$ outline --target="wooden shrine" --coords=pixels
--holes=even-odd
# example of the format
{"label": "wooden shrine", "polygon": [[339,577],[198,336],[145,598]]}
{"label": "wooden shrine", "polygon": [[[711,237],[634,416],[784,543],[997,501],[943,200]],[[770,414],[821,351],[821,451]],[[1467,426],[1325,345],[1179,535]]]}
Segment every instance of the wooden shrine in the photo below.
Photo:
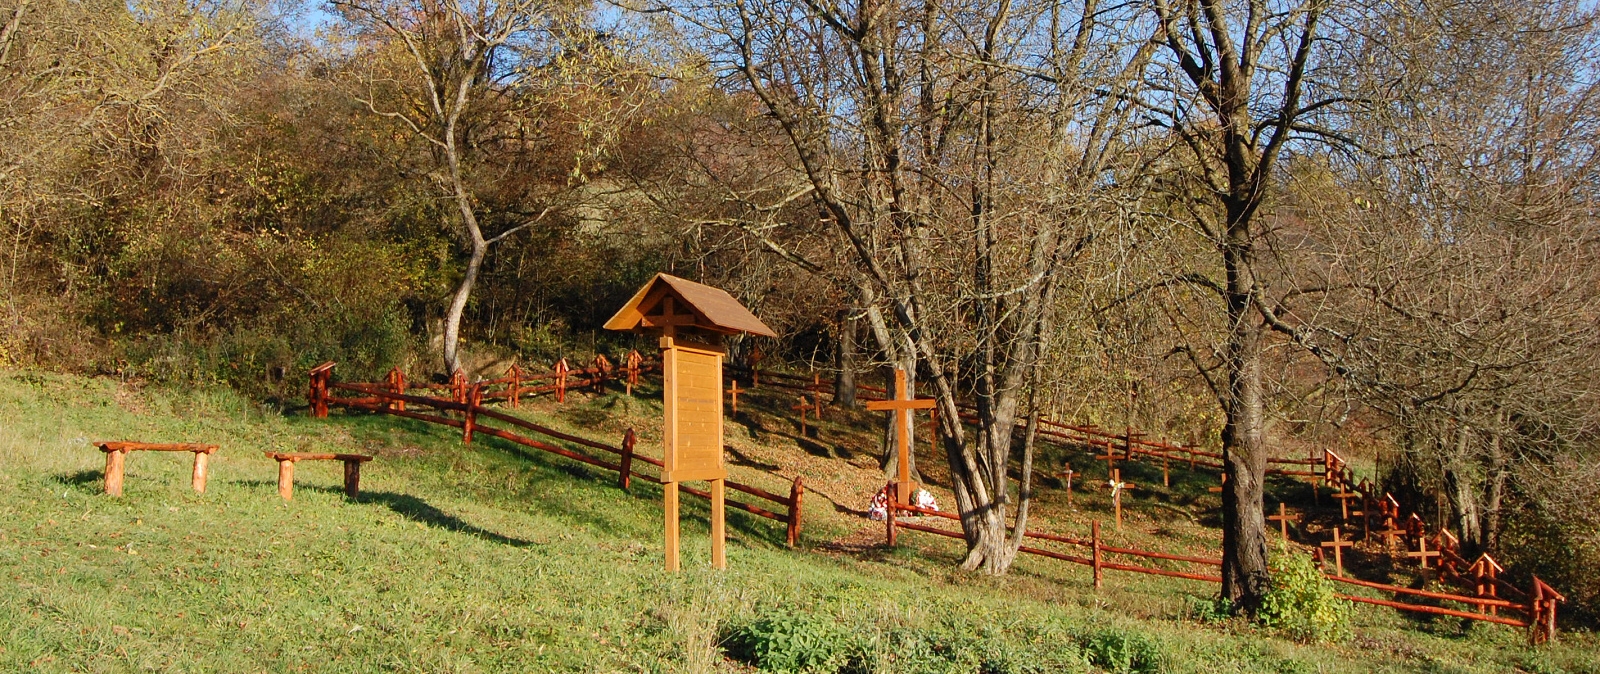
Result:
{"label": "wooden shrine", "polygon": [[664,453],[661,478],[664,489],[666,570],[679,570],[679,482],[706,480],[711,484],[712,567],[725,569],[725,480],[727,473],[723,463],[723,427],[722,368],[726,352],[721,343],[725,335],[746,334],[775,337],[775,333],[724,290],[661,273],[648,282],[604,325],[605,329],[656,334],[660,337],[663,375]]}
{"label": "wooden shrine", "polygon": [[864,407],[870,411],[892,411],[896,414],[897,438],[897,478],[895,494],[896,501],[903,506],[909,504],[916,485],[911,481],[909,473],[909,459],[912,418],[912,411],[916,409],[934,409],[936,402],[932,399],[914,399],[907,383],[905,371],[897,368],[895,372],[895,398],[891,400],[868,401]]}

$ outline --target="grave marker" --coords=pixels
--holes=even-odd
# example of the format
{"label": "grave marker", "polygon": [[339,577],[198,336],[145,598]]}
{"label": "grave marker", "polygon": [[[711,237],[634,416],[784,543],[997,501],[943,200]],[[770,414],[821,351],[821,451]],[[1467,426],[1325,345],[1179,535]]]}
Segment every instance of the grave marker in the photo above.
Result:
{"label": "grave marker", "polygon": [[1336,564],[1337,575],[1343,578],[1344,574],[1342,563],[1342,549],[1353,545],[1352,541],[1340,538],[1340,531],[1338,527],[1333,527],[1333,540],[1320,543],[1320,547],[1332,549]]}
{"label": "grave marker", "polygon": [[934,399],[913,399],[908,387],[904,370],[895,368],[896,398],[892,400],[868,401],[865,406],[868,411],[892,411],[896,414],[897,440],[898,482],[896,488],[896,500],[902,504],[908,504],[914,486],[909,477],[909,441],[912,424],[912,409],[934,409],[935,403]]}
{"label": "grave marker", "polygon": [[605,325],[606,329],[659,334],[663,368],[664,454],[661,478],[664,490],[666,570],[676,572],[679,566],[678,482],[705,480],[710,481],[711,507],[712,567],[725,569],[725,481],[727,473],[723,463],[722,367],[726,352],[721,345],[722,336],[741,333],[775,337],[775,333],[725,291],[665,274],[659,274],[637,292]]}

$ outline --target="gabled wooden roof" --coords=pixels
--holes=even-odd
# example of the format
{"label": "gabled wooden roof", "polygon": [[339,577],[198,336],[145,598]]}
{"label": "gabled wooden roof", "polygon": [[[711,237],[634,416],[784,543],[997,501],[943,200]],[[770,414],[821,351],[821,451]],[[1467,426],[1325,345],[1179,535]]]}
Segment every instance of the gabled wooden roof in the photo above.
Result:
{"label": "gabled wooden roof", "polygon": [[634,330],[654,327],[646,317],[659,315],[663,299],[672,296],[674,311],[685,308],[692,312],[694,319],[692,327],[728,334],[743,333],[772,337],[777,335],[726,291],[670,275],[658,273],[652,280],[644,285],[603,327],[612,330]]}

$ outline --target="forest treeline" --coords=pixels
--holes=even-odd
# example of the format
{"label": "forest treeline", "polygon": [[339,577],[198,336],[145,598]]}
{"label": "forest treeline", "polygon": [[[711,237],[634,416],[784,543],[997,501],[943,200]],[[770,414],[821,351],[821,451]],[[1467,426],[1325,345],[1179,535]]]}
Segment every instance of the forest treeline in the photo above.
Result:
{"label": "forest treeline", "polygon": [[[262,399],[293,404],[306,366],[332,358],[347,377],[370,378],[395,365],[440,375],[628,349],[633,337],[603,334],[598,326],[650,275],[662,270],[729,289],[785,337],[759,346],[772,357],[835,371],[848,382],[903,365],[940,401],[943,440],[970,549],[963,566],[1003,574],[1015,556],[1033,472],[1030,424],[1042,414],[1137,428],[1227,450],[1223,593],[1249,610],[1269,581],[1261,514],[1264,459],[1326,446],[1375,461],[1383,486],[1460,535],[1468,552],[1489,551],[1569,592],[1579,613],[1600,611],[1600,406],[1600,245],[1600,41],[1593,3],[1405,0],[618,0],[336,0],[332,2],[0,0],[0,212],[5,300],[0,366],[64,368],[152,380],[225,382]],[[955,424],[957,398],[978,403],[975,425]]]}

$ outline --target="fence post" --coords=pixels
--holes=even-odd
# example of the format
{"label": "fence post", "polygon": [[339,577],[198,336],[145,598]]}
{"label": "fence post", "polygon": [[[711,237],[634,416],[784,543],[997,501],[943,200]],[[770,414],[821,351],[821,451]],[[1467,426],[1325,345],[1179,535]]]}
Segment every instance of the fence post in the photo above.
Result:
{"label": "fence post", "polygon": [[621,455],[619,477],[619,487],[623,490],[628,490],[631,482],[631,465],[633,460],[636,438],[633,428],[626,429],[621,445],[622,451]]}
{"label": "fence post", "polygon": [[898,501],[893,482],[886,486],[886,493],[889,497],[886,509],[886,537],[887,545],[892,548],[896,545],[897,538],[896,519],[896,508]]}
{"label": "fence post", "polygon": [[466,382],[464,374],[462,370],[458,368],[453,374],[450,381],[452,389],[452,395],[454,402],[461,403],[466,402]]}
{"label": "fence post", "polygon": [[1102,584],[1102,558],[1100,524],[1097,520],[1092,522],[1092,554],[1093,584],[1094,588],[1098,590]]}
{"label": "fence post", "polygon": [[798,541],[801,526],[802,500],[804,489],[801,478],[797,475],[793,481],[790,494],[789,515],[786,534],[788,548],[794,548]]}
{"label": "fence post", "polygon": [[570,369],[566,362],[565,358],[561,358],[555,365],[553,369],[556,375],[556,395],[558,404],[564,403],[565,394],[567,386],[567,376]]}
{"label": "fence post", "polygon": [[477,410],[482,400],[483,386],[481,382],[472,385],[466,404],[463,427],[463,443],[471,444],[473,437],[473,432],[476,422]]}
{"label": "fence post", "polygon": [[[405,374],[396,366],[389,371],[388,382],[392,391],[397,394],[404,395],[406,391]],[[405,402],[397,400],[389,402],[388,407],[393,410],[403,411],[405,408]]]}
{"label": "fence post", "polygon": [[317,366],[310,371],[309,376],[308,402],[312,416],[316,418],[326,418],[328,411],[328,386],[332,370],[335,364],[330,361]]}
{"label": "fence post", "polygon": [[509,381],[508,396],[509,406],[515,409],[519,407],[521,373],[519,368],[515,363],[508,369],[508,375]]}
{"label": "fence post", "polygon": [[602,396],[605,392],[605,386],[606,380],[611,376],[612,366],[608,359],[602,354],[597,354],[594,363],[595,370],[593,382],[595,393]]}

